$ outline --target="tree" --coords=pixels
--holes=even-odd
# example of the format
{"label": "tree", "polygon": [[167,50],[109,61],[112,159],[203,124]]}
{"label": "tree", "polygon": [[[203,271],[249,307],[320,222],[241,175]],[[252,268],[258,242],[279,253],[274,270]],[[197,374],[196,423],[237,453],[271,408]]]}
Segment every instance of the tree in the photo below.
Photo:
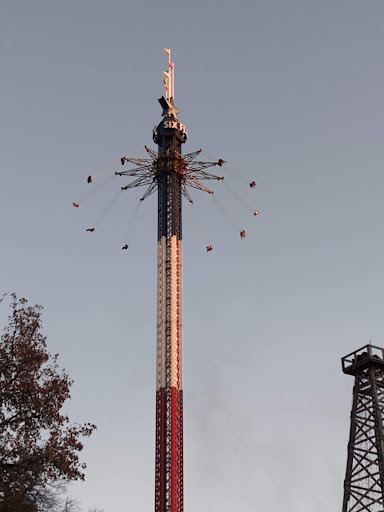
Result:
{"label": "tree", "polygon": [[80,437],[89,437],[96,427],[92,424],[71,424],[69,418],[60,412],[64,403],[70,399],[70,389],[73,382],[65,371],[58,368],[58,354],[52,356],[47,352],[46,339],[42,334],[42,306],[28,306],[26,299],[19,299],[12,293],[10,305],[11,313],[0,342],[0,512],[32,512],[54,508],[55,490],[60,485],[77,480],[84,480],[85,464],[80,462],[79,453],[83,448]]}

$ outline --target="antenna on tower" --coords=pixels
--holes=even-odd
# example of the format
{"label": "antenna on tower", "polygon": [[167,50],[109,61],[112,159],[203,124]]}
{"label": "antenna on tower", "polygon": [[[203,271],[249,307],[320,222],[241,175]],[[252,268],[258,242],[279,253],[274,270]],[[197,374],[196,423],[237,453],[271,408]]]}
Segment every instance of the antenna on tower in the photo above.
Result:
{"label": "antenna on tower", "polygon": [[164,49],[168,55],[168,71],[164,71],[163,73],[165,74],[167,78],[163,79],[165,86],[165,98],[169,101],[174,98],[174,63],[171,62],[171,49],[164,48]]}

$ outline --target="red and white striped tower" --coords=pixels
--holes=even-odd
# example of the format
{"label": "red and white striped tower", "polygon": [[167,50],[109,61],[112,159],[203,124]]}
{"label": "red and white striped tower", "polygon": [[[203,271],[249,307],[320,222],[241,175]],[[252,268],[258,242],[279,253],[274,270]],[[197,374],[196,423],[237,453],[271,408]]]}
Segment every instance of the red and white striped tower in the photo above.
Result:
{"label": "red and white striped tower", "polygon": [[216,165],[222,166],[225,161],[211,162],[194,161],[201,150],[181,156],[181,146],[187,139],[187,131],[184,125],[178,121],[177,116],[179,112],[174,103],[174,65],[171,61],[171,50],[165,49],[169,57],[165,81],[166,94],[158,100],[163,109],[163,119],[153,131],[153,140],[158,146],[158,153],[146,147],[151,158],[146,159],[122,158],[120,162],[131,164],[133,168],[115,174],[136,177],[134,181],[121,189],[125,190],[142,185],[149,186],[141,201],[158,189],[158,245],[157,268],[157,353],[156,376],[156,452],[155,475],[155,512],[183,512],[183,361],[182,318],[182,195],[192,202],[187,189],[188,186],[214,194],[199,181],[210,179],[220,180],[224,178],[208,173],[203,170]]}

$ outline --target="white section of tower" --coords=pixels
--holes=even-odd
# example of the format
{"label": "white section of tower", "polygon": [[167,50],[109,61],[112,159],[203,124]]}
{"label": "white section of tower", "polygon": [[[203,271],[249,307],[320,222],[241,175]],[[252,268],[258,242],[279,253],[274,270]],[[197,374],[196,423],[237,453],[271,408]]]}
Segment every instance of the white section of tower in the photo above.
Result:
{"label": "white section of tower", "polygon": [[178,355],[179,359],[179,389],[183,391],[183,302],[182,298],[183,290],[183,263],[182,240],[179,240],[178,244],[179,250],[179,264],[178,262],[179,270],[179,292],[180,298],[178,307],[179,309],[179,316],[178,320],[179,330],[179,351]]}
{"label": "white section of tower", "polygon": [[177,236],[172,236],[171,241],[171,315],[170,313],[171,321],[171,379],[170,386],[179,389],[183,389],[180,380],[182,362],[182,334],[180,326],[181,322],[181,312],[182,294],[180,278],[181,274],[181,240],[177,240]]}
{"label": "white section of tower", "polygon": [[166,260],[166,237],[162,237],[158,242],[157,275],[157,365],[156,386],[156,390],[166,387],[166,324],[165,320],[166,316],[166,265],[164,264]]}
{"label": "white section of tower", "polygon": [[[183,369],[182,326],[182,242],[174,235],[169,238],[167,245],[167,237],[163,236],[158,242],[157,281],[157,364],[156,389],[171,387],[179,390],[183,389]],[[167,373],[170,377],[167,383]]]}

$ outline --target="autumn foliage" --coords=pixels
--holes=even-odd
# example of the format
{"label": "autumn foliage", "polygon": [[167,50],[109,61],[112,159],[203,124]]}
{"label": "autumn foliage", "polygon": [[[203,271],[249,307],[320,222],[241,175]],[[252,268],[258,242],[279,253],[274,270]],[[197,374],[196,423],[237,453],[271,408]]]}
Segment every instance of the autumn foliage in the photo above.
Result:
{"label": "autumn foliage", "polygon": [[70,397],[71,380],[65,370],[60,370],[57,361],[58,355],[51,356],[47,351],[46,339],[41,332],[42,306],[29,306],[26,300],[12,295],[10,305],[11,312],[0,343],[0,512],[32,512],[40,510],[39,504],[44,501],[45,491],[54,488],[57,483],[84,479],[85,464],[80,462],[79,453],[84,448],[80,438],[89,436],[96,427],[89,423],[81,425],[71,423],[68,417],[60,412],[63,406]]}

